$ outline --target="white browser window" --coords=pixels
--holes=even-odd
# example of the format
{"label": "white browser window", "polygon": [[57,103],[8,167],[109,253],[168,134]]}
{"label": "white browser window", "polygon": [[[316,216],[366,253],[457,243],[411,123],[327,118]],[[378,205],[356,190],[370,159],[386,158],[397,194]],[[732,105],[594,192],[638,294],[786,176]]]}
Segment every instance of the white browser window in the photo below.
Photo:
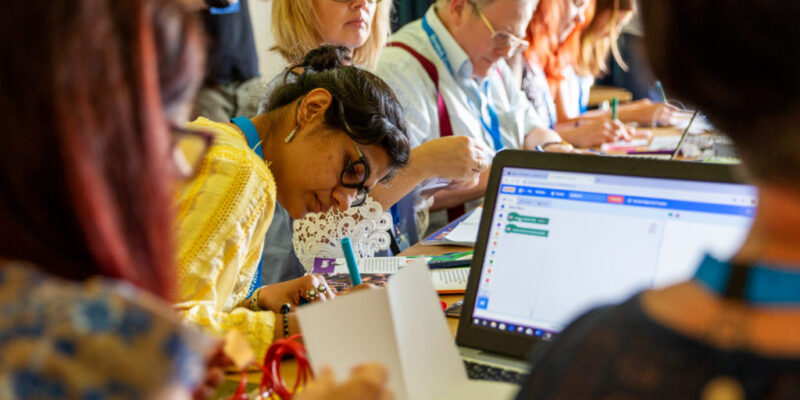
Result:
{"label": "white browser window", "polygon": [[669,285],[690,278],[705,253],[723,258],[731,257],[745,238],[755,211],[756,191],[748,185],[533,170],[505,167],[494,209],[483,212],[494,212],[473,313],[473,323],[526,334],[549,336],[560,331],[576,317],[594,307],[623,301],[641,290]]}

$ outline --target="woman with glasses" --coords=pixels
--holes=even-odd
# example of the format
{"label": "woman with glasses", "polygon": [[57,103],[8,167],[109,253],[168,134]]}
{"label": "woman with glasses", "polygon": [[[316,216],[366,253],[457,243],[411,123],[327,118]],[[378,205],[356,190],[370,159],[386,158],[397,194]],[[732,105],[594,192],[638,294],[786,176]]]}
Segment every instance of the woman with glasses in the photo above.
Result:
{"label": "woman with glasses", "polygon": [[302,71],[295,80],[277,87],[267,103],[265,111],[252,119],[236,118],[230,123],[217,123],[201,118],[188,125],[189,129],[208,132],[213,136],[213,143],[204,156],[196,176],[180,186],[177,199],[178,265],[178,310],[183,317],[219,334],[235,328],[243,332],[258,355],[263,355],[273,338],[288,336],[298,330],[291,308],[305,301],[326,301],[335,297],[323,277],[311,275],[262,287],[259,267],[264,240],[277,201],[293,219],[332,208],[341,211],[360,204],[377,184],[386,182],[407,163],[409,147],[402,109],[388,86],[371,73],[349,65],[349,50],[343,47],[323,46],[308,53],[299,67]]}
{"label": "woman with glasses", "polygon": [[[273,0],[271,24],[276,43],[275,48],[290,64],[294,64],[309,50],[324,44],[334,44],[348,48],[354,64],[369,70],[373,69],[389,35],[392,0]],[[424,231],[427,224],[424,213],[418,223],[414,205],[422,204],[423,199],[411,192],[427,179],[451,182],[455,186],[471,187],[475,185],[480,172],[488,168],[489,163],[481,146],[465,137],[433,141],[412,149],[409,164],[393,180],[390,185],[377,186],[370,196],[383,210],[391,212],[395,228],[391,231],[398,251],[418,241],[418,231]],[[282,207],[278,205],[265,243],[263,281],[267,283],[284,281],[303,275],[310,266],[302,265],[294,249],[293,236],[302,236],[293,229],[293,220]],[[268,83],[262,102],[261,111],[278,85],[294,81],[301,70],[287,68]],[[304,254],[299,254],[303,260],[312,259]],[[371,208],[377,204],[370,202]]]}

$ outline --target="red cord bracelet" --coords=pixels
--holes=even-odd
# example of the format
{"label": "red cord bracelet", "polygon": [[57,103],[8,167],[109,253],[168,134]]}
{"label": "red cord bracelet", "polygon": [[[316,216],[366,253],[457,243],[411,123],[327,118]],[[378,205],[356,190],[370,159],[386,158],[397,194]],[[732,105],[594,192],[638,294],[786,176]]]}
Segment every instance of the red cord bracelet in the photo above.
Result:
{"label": "red cord bracelet", "polygon": [[[313,372],[307,359],[305,349],[301,341],[302,334],[295,334],[288,338],[275,340],[266,353],[263,365],[255,364],[262,372],[262,377],[258,390],[262,399],[269,398],[275,394],[282,400],[290,399],[296,393],[298,388],[307,383],[309,378],[313,378]],[[280,366],[284,357],[289,355],[293,356],[297,363],[297,376],[293,387],[290,391],[280,373]],[[229,400],[248,400],[246,388],[247,382],[247,371],[243,371],[238,388]]]}

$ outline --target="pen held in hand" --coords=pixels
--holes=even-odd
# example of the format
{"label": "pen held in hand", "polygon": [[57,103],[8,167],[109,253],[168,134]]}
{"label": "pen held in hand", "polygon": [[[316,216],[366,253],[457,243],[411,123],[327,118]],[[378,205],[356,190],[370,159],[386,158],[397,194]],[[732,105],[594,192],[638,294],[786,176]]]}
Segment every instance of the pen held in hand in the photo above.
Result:
{"label": "pen held in hand", "polygon": [[362,283],[356,260],[349,236],[341,239],[341,243],[342,249],[344,253],[345,259],[348,269],[353,287],[360,285]]}

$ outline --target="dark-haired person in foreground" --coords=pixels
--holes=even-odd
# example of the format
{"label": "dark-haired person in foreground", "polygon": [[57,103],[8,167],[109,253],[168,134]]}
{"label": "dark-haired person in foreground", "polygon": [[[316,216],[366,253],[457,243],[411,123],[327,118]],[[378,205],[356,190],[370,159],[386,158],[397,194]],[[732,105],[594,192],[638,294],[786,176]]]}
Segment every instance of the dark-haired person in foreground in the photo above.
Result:
{"label": "dark-haired person in foreground", "polygon": [[[161,109],[159,77],[163,73],[156,56],[187,62],[186,75],[192,76],[191,65],[202,66],[202,52],[201,27],[170,0],[55,0],[46,2],[10,2],[0,14],[0,34],[13,40],[0,41],[2,87],[0,91],[0,148],[5,149],[0,161],[0,399],[88,398],[187,398],[204,373],[204,354],[213,343],[197,330],[185,327],[168,305],[174,298],[174,255],[170,231],[171,174],[169,129]],[[196,90],[199,79],[183,81],[187,90]],[[182,31],[185,40],[161,33]]]}
{"label": "dark-haired person in foreground", "polygon": [[189,128],[210,132],[214,139],[197,176],[180,188],[178,199],[178,308],[185,318],[218,333],[235,328],[244,333],[257,354],[263,355],[274,338],[298,331],[292,315],[287,319],[279,314],[283,304],[299,305],[300,301],[325,301],[335,297],[322,276],[308,275],[292,280],[260,287],[259,264],[265,237],[277,200],[294,219],[333,207],[342,211],[358,204],[377,183],[386,181],[408,161],[409,147],[402,108],[389,87],[373,74],[356,67],[343,65],[350,51],[344,47],[323,46],[308,53],[300,66],[305,71],[294,80],[275,88],[265,112],[251,119],[234,119],[234,123],[217,123],[201,118],[190,124]]}
{"label": "dark-haired person in foreground", "polygon": [[[169,302],[174,300],[174,260],[171,204],[174,181],[189,172],[191,153],[182,146],[204,136],[176,130],[171,133],[168,123],[185,119],[203,72],[203,46],[199,24],[171,0],[55,0],[47,2],[11,2],[0,16],[0,33],[18,40],[0,42],[5,57],[0,65],[0,76],[7,77],[0,92],[0,115],[4,121],[0,145],[6,152],[0,159],[0,340],[0,399],[183,399],[210,396],[211,380],[197,390],[207,368],[204,358],[216,342],[180,321]],[[386,399],[386,370],[378,365],[357,366],[349,380],[336,385],[330,372],[323,371],[297,399]],[[29,24],[40,19],[47,24]]]}
{"label": "dark-haired person in foreground", "polygon": [[759,189],[758,210],[746,242],[731,260],[704,259],[694,280],[663,289],[643,292],[623,304],[594,310],[577,319],[553,342],[536,355],[530,379],[519,395],[519,399],[590,399],[595,398],[636,399],[725,399],[800,398],[800,178],[800,71],[796,67],[800,50],[800,23],[800,3],[796,1],[758,0],[692,1],[660,0],[641,2],[645,33],[651,64],[668,91],[698,107],[735,142],[750,177]]}

